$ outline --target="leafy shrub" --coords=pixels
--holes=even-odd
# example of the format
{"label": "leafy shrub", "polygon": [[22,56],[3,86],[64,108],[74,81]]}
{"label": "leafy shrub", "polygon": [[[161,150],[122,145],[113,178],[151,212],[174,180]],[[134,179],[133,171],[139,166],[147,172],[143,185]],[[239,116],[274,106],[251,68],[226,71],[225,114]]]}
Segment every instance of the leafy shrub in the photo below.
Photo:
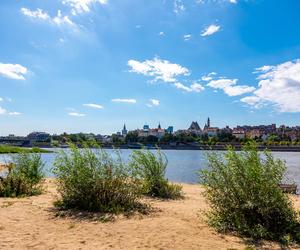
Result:
{"label": "leafy shrub", "polygon": [[0,197],[10,197],[27,196],[40,194],[42,191],[42,184],[44,179],[44,175],[43,170],[44,164],[39,154],[19,153],[11,156],[12,163],[8,164],[7,170],[0,179]]}
{"label": "leafy shrub", "polygon": [[137,180],[133,177],[130,168],[123,163],[119,155],[115,161],[108,153],[100,149],[91,149],[87,147],[80,149],[71,144],[70,152],[60,151],[55,160],[53,171],[57,178],[58,188],[61,198],[56,204],[63,208],[74,208],[82,210],[101,212],[124,212],[133,210],[141,207],[138,201],[140,194],[139,188]]}
{"label": "leafy shrub", "polygon": [[208,214],[208,222],[219,231],[226,232],[235,232],[242,236],[250,237],[254,239],[263,239],[279,241],[286,243],[289,241],[300,241],[300,228],[298,220],[298,214],[294,211],[292,203],[287,195],[282,192],[278,185],[283,179],[286,167],[284,162],[274,159],[270,152],[265,151],[262,158],[257,150],[256,145],[251,144],[244,147],[242,153],[237,153],[231,148],[222,156],[216,153],[212,153],[208,154],[208,169],[201,171],[201,180],[205,188],[205,195],[211,205],[211,209]]}
{"label": "leafy shrub", "polygon": [[142,190],[143,194],[150,196],[171,199],[181,198],[182,194],[182,188],[180,185],[174,184],[169,183],[165,176],[166,169],[168,162],[166,156],[159,151],[155,154],[148,150],[135,150],[131,155],[131,160],[130,164],[135,171],[137,177],[142,180]]}

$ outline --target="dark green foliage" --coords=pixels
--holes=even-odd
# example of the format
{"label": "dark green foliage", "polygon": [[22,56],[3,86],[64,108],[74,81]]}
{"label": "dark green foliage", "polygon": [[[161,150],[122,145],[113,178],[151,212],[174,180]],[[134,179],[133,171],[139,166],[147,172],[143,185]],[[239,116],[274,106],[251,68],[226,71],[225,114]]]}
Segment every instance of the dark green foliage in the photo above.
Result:
{"label": "dark green foliage", "polygon": [[43,170],[44,165],[39,154],[20,153],[12,156],[12,163],[8,165],[8,168],[0,178],[0,197],[10,197],[27,196],[40,194],[42,191],[42,184],[44,179],[44,175]]}
{"label": "dark green foliage", "polygon": [[219,231],[226,232],[235,232],[240,235],[257,239],[263,239],[279,241],[285,243],[293,241],[299,242],[300,238],[300,227],[298,219],[298,215],[293,208],[293,206],[287,194],[284,194],[278,185],[283,179],[286,167],[284,162],[274,159],[270,152],[264,152],[262,159],[257,150],[256,145],[251,144],[244,147],[243,152],[237,153],[231,148],[223,155],[216,153],[212,153],[208,155],[208,160],[209,168],[205,170],[201,171],[201,181],[205,188],[205,195],[211,205],[211,209],[208,215],[209,223]]}
{"label": "dark green foliage", "polygon": [[182,194],[182,187],[179,185],[169,183],[165,176],[166,169],[168,162],[166,156],[159,151],[155,154],[148,150],[134,150],[131,156],[131,160],[130,164],[135,171],[137,177],[142,180],[142,190],[144,194],[150,196],[171,199],[181,198]]}
{"label": "dark green foliage", "polygon": [[62,151],[57,155],[54,165],[53,171],[57,178],[58,186],[58,190],[61,196],[61,200],[55,203],[60,207],[65,208],[74,208],[84,210],[100,212],[123,212],[131,211],[140,207],[138,200],[140,192],[138,182],[134,177],[130,169],[123,163],[118,155],[116,160],[111,157],[108,153],[100,149],[91,149],[87,147],[80,149],[71,144],[69,153]]}

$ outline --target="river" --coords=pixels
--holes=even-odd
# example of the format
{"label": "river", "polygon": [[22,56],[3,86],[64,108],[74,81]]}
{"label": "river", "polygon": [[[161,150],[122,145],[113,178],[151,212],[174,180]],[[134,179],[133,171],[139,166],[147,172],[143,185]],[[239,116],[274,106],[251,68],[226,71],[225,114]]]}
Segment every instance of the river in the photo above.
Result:
{"label": "river", "polygon": [[[168,159],[168,163],[166,175],[168,179],[175,182],[192,183],[198,183],[198,178],[197,171],[206,167],[207,166],[205,158],[205,154],[209,151],[189,150],[163,150]],[[287,178],[289,182],[291,181],[296,183],[300,188],[300,152],[275,152],[271,153],[276,157],[286,161],[287,169]],[[52,177],[51,169],[56,155],[55,153],[48,153],[46,154],[42,154],[42,160],[46,163],[45,168],[46,173],[47,177]],[[129,157],[132,150],[128,149],[124,149],[120,151],[122,158],[126,163],[129,159]],[[9,162],[9,155],[3,153],[0,157],[0,162]],[[112,153],[114,150],[107,149],[108,152]]]}

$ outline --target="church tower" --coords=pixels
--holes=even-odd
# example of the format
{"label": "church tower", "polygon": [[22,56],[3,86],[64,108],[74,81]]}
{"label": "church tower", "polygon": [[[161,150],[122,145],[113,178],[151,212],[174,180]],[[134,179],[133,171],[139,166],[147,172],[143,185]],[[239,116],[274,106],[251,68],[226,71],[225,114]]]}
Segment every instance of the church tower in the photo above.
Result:
{"label": "church tower", "polygon": [[210,128],[211,126],[210,122],[210,118],[208,116],[207,123],[207,127]]}
{"label": "church tower", "polygon": [[127,131],[125,123],[124,124],[122,131],[122,135],[125,136],[127,135]]}

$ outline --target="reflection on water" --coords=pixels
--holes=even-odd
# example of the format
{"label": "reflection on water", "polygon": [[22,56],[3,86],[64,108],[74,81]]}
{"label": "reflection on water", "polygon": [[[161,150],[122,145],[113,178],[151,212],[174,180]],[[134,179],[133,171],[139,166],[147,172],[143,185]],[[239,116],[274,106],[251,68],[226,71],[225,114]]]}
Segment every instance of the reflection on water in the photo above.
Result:
{"label": "reflection on water", "polygon": [[[165,153],[168,159],[167,176],[169,180],[177,182],[192,183],[198,183],[198,178],[197,171],[206,167],[205,155],[208,151],[182,150],[164,150],[163,152]],[[274,152],[272,153],[275,157],[286,161],[287,167],[287,179],[294,181],[300,187],[300,152]],[[46,163],[46,170],[47,176],[53,176],[50,171],[53,164],[55,158],[55,154],[42,154],[42,158]],[[129,156],[132,150],[128,149],[124,149],[120,151],[122,157],[124,161],[129,161]],[[9,161],[9,155],[0,155],[0,162],[5,162]],[[112,153],[114,150],[107,149],[108,152]]]}

